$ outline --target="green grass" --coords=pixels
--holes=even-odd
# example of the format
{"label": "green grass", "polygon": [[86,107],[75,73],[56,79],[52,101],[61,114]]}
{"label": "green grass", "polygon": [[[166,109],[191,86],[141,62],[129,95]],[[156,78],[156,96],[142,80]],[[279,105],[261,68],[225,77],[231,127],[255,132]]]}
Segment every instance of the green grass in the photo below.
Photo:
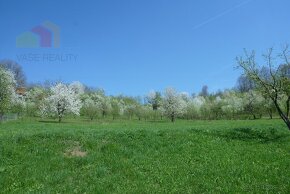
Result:
{"label": "green grass", "polygon": [[[0,124],[0,193],[7,193],[162,193],[290,193],[290,133],[286,128],[283,123],[278,120],[237,121],[178,121],[174,124],[167,122],[112,121],[86,122],[79,120],[67,120],[63,123],[58,124],[51,121],[41,122],[33,120],[12,121]],[[87,155],[83,157],[71,155],[71,151],[75,149]]]}

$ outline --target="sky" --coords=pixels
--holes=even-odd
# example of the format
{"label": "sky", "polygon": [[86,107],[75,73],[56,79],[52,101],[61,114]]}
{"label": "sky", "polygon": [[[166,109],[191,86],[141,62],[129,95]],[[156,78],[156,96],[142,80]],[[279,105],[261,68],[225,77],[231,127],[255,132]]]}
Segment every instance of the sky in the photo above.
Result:
{"label": "sky", "polygon": [[[69,82],[77,80],[89,86],[103,88],[107,94],[142,95],[146,94],[151,90],[163,91],[166,87],[173,87],[181,92],[198,93],[203,85],[207,85],[212,92],[234,87],[237,79],[241,72],[235,68],[236,64],[235,57],[243,54],[243,48],[250,50],[255,49],[257,53],[261,53],[274,46],[278,50],[284,43],[290,43],[290,0],[151,0],[89,0],[85,1],[75,0],[66,1],[52,0],[0,0],[0,22],[1,26],[0,37],[0,59],[11,59],[20,64],[24,69],[28,82],[35,83],[47,80]],[[43,26],[45,20],[58,26],[59,36],[59,48],[54,42],[57,38],[57,30],[51,31],[51,46],[41,46],[41,42],[38,38],[37,46],[32,48],[22,43],[20,45],[16,42],[27,32],[31,33],[35,26]]]}

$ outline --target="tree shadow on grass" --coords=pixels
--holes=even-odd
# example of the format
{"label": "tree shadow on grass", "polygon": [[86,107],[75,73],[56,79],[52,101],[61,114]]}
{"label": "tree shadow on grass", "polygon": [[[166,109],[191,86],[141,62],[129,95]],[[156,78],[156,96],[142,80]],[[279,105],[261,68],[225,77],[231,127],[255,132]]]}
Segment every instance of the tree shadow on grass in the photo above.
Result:
{"label": "tree shadow on grass", "polygon": [[[59,123],[58,121],[50,120],[40,120],[37,122],[44,123]],[[62,122],[60,123],[65,123],[66,122]]]}
{"label": "tree shadow on grass", "polygon": [[226,138],[239,140],[246,141],[252,140],[250,141],[256,140],[264,143],[268,142],[272,142],[279,141],[283,138],[288,136],[289,135],[282,134],[277,131],[278,130],[274,128],[270,128],[266,130],[257,130],[250,128],[235,128],[224,135],[225,139]]}
{"label": "tree shadow on grass", "polygon": [[154,123],[168,123],[168,121],[164,120],[148,120],[145,122]]}
{"label": "tree shadow on grass", "polygon": [[271,128],[262,130],[246,127],[241,127],[237,128],[234,128],[230,130],[217,130],[209,131],[197,130],[198,132],[209,136],[220,137],[229,140],[250,141],[257,141],[262,143],[266,143],[284,141],[286,140],[286,138],[290,137],[290,135],[284,133],[274,128]]}

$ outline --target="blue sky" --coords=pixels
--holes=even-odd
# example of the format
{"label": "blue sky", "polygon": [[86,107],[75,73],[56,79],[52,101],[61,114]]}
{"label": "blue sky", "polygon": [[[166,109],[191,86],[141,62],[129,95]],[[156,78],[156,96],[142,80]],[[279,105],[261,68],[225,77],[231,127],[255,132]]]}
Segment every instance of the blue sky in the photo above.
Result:
{"label": "blue sky", "polygon": [[[145,95],[150,89],[161,90],[169,86],[177,88],[179,91],[198,92],[205,83],[211,91],[233,87],[240,72],[234,69],[236,56],[243,53],[243,48],[254,49],[261,52],[272,46],[276,46],[278,50],[283,43],[290,43],[290,0],[284,0],[158,0],[96,0],[86,1],[28,0],[24,1],[8,0],[0,0],[1,45],[0,50],[0,59],[12,59],[17,61],[23,66],[29,82],[37,82],[47,80],[60,80],[67,82],[78,80],[87,85],[104,88],[108,94]],[[48,20],[59,26],[61,33],[60,48],[16,48],[16,38],[22,33]],[[62,57],[69,55],[77,56],[72,60],[24,60],[18,56],[43,55],[47,54]]]}

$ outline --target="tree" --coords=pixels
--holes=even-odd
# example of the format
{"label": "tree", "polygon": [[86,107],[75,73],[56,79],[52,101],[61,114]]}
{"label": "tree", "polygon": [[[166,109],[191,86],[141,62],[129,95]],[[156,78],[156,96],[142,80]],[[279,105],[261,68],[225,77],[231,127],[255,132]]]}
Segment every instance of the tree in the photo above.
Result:
{"label": "tree", "polygon": [[192,98],[187,102],[186,110],[185,110],[187,115],[188,115],[189,118],[193,119],[197,119],[201,118],[201,108],[205,103],[206,100],[205,99],[203,96],[196,96]]}
{"label": "tree", "polygon": [[125,96],[118,96],[117,98],[122,102],[121,107],[121,111],[124,115],[125,116],[129,119],[131,120],[136,113],[137,108],[140,103],[140,99],[138,98],[131,97]]}
{"label": "tree", "polygon": [[260,115],[262,115],[262,111],[264,100],[263,96],[259,94],[259,92],[252,90],[250,90],[244,94],[243,97],[244,104],[243,107],[245,112],[250,114],[254,117],[252,118],[255,119],[257,118],[257,114]]}
{"label": "tree", "polygon": [[[145,120],[148,120],[151,116],[153,111],[150,105],[145,105],[143,106],[142,107],[142,112],[143,110],[142,115]],[[156,112],[157,113],[159,110],[155,111],[153,112],[155,113]],[[156,114],[154,114],[154,116],[154,120],[156,115]]]}
{"label": "tree", "polygon": [[91,98],[98,107],[98,109],[102,117],[104,118],[110,113],[111,109],[112,109],[111,104],[110,98],[105,95],[105,91],[102,89],[94,89],[87,91],[88,96],[89,94],[89,98]]}
{"label": "tree", "polygon": [[273,117],[273,115],[276,110],[276,108],[272,100],[268,97],[264,97],[264,104],[263,106],[268,114],[271,120]]}
{"label": "tree", "polygon": [[286,64],[280,65],[278,68],[278,70],[281,74],[283,78],[282,77],[282,82],[285,87],[282,88],[282,90],[283,90],[286,102],[286,114],[289,119],[290,109],[290,65],[288,60],[289,56],[288,57],[285,50],[281,56],[283,56],[286,62]]}
{"label": "tree", "polygon": [[155,111],[159,109],[158,108],[161,106],[162,96],[161,98],[161,93],[159,92],[154,91],[150,91],[148,95],[147,94],[146,99],[148,103],[149,104],[151,105],[153,110]]}
{"label": "tree", "polygon": [[221,118],[222,116],[222,100],[220,96],[215,96],[214,98],[213,96],[211,100],[210,98],[210,111],[211,109],[210,113],[212,113],[209,115],[212,115],[212,118],[217,119]]}
{"label": "tree", "polygon": [[112,110],[111,108],[111,113],[114,121],[121,113],[122,111],[122,102],[121,102],[117,99],[114,98],[110,98],[111,106]]}
{"label": "tree", "polygon": [[199,95],[205,97],[207,97],[209,94],[208,90],[208,86],[206,85],[205,84],[202,88],[202,89]]}
{"label": "tree", "polygon": [[198,117],[198,112],[195,106],[193,99],[192,99],[188,101],[186,105],[185,112],[184,112],[186,120],[187,119],[193,119]]}
{"label": "tree", "polygon": [[21,66],[16,62],[11,60],[5,59],[0,61],[0,67],[1,67],[12,72],[16,81],[17,85],[17,87],[22,87],[26,85],[26,77]]}
{"label": "tree", "polygon": [[[290,65],[289,60],[290,55],[289,54],[288,46],[286,46],[274,59],[273,54],[273,48],[270,48],[268,52],[264,56],[263,54],[265,64],[262,66],[258,65],[256,58],[255,52],[248,53],[245,49],[245,56],[237,57],[238,66],[243,70],[244,74],[252,80],[257,86],[264,96],[269,97],[273,102],[281,119],[282,119],[287,126],[290,131],[289,110],[284,111],[281,105],[283,103],[286,107],[290,107],[290,82],[289,78],[287,74],[280,70],[279,65],[283,64]],[[276,59],[280,59],[280,60],[277,65]],[[287,98],[283,98],[284,95]]]}
{"label": "tree", "polygon": [[43,101],[45,102],[41,108],[44,116],[55,116],[57,117],[59,122],[61,122],[64,115],[70,113],[75,115],[79,115],[80,110],[81,106],[81,102],[79,98],[79,94],[74,91],[71,87],[61,83],[59,83],[50,88],[50,95]]}
{"label": "tree", "polygon": [[49,92],[49,90],[44,88],[40,86],[36,86],[31,88],[27,91],[25,100],[26,100],[25,106],[26,104],[25,110],[27,115],[30,116],[40,116],[40,112],[39,111],[43,103],[44,99],[48,96]]}
{"label": "tree", "polygon": [[223,96],[222,103],[223,103],[222,108],[221,106],[223,112],[229,117],[227,118],[235,119],[237,114],[243,110],[243,100],[236,92],[232,91],[226,91]]}
{"label": "tree", "polygon": [[137,105],[135,104],[126,104],[124,108],[124,113],[127,117],[130,121],[131,120],[136,112],[136,109]]}
{"label": "tree", "polygon": [[76,81],[72,82],[69,86],[70,89],[74,91],[77,95],[81,95],[84,94],[85,90],[85,86],[81,83],[79,81]]}
{"label": "tree", "polygon": [[92,120],[97,117],[100,113],[100,108],[101,106],[99,102],[94,100],[91,94],[89,94],[84,97],[81,110],[84,115],[89,117],[90,119],[91,120]]}
{"label": "tree", "polygon": [[166,114],[170,118],[172,122],[175,122],[176,117],[180,114],[182,113],[185,108],[186,104],[182,101],[181,97],[174,88],[167,88],[164,93],[164,96],[162,104]]}
{"label": "tree", "polygon": [[13,99],[16,95],[15,93],[15,89],[16,81],[15,81],[13,73],[4,69],[5,68],[0,67],[0,121],[2,121],[4,113],[7,111],[8,111],[12,104],[13,100]]}
{"label": "tree", "polygon": [[144,110],[142,105],[140,104],[136,104],[136,106],[134,108],[134,112],[140,122],[141,119],[144,115]]}
{"label": "tree", "polygon": [[254,89],[255,85],[253,81],[251,79],[244,75],[242,75],[238,78],[237,82],[236,87],[239,92],[244,93]]}
{"label": "tree", "polygon": [[209,98],[207,97],[205,98],[205,102],[200,108],[200,114],[202,119],[206,119],[210,120],[211,118],[212,113],[211,106],[211,102]]}
{"label": "tree", "polygon": [[153,116],[155,121],[156,119],[156,117],[158,113],[158,109],[160,108],[162,101],[162,97],[160,92],[152,91],[150,91],[148,95],[147,94],[146,99],[147,103],[151,105],[153,112],[154,110],[154,114]]}
{"label": "tree", "polygon": [[13,95],[11,110],[12,113],[17,113],[18,116],[20,116],[24,111],[26,107],[26,105],[25,98],[22,96],[15,93],[14,94],[16,95]]}
{"label": "tree", "polygon": [[100,107],[101,114],[104,119],[110,112],[112,107],[111,106],[110,99],[104,95],[97,94],[93,97],[95,97],[95,101],[97,101]]}

